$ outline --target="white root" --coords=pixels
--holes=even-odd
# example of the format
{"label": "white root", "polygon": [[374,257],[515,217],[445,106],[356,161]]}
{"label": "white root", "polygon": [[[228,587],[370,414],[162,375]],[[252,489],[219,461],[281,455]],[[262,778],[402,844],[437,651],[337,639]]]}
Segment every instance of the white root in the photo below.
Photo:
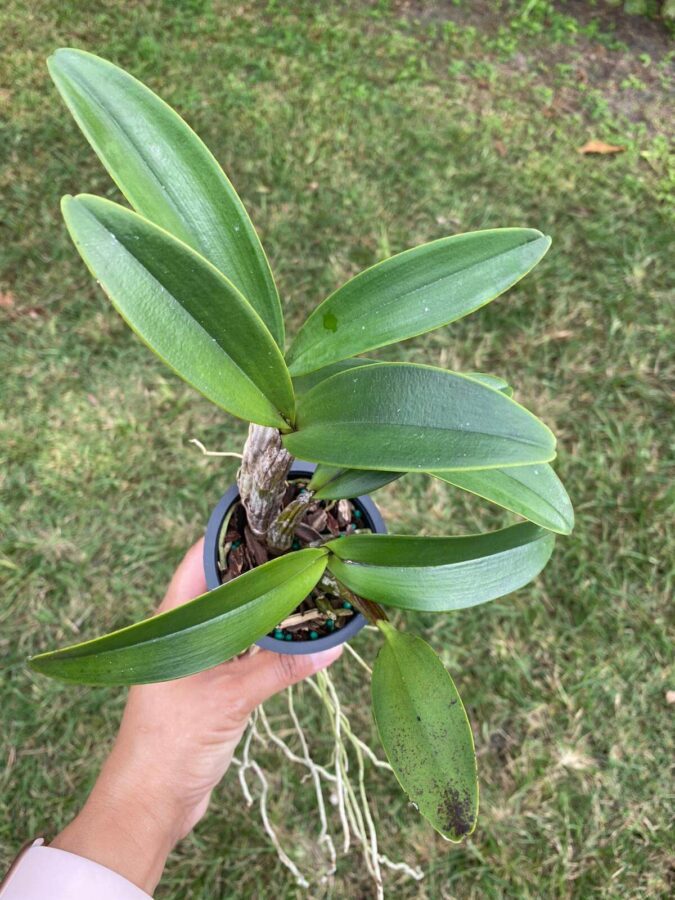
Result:
{"label": "white root", "polygon": [[321,880],[325,882],[335,873],[337,864],[336,852],[332,837],[328,830],[328,824],[319,770],[311,757],[305,735],[295,711],[293,700],[293,688],[289,687],[287,694],[289,713],[294,724],[302,749],[305,763],[310,770],[314,786],[321,827],[318,840],[319,845],[325,844],[329,854],[330,863],[328,871],[323,874]]}
{"label": "white root", "polygon": [[259,809],[264,828],[272,843],[279,859],[292,873],[299,887],[309,888],[309,883],[296,865],[285,852],[270,820],[267,805],[267,799],[269,791],[269,781],[258,763],[251,758],[250,751],[252,739],[258,734],[256,728],[257,710],[252,716],[246,738],[243,747],[242,759],[233,756],[233,763],[239,767],[239,779],[248,807],[252,806],[254,802],[246,781],[246,772],[250,769],[257,775],[261,788],[259,803]]}
{"label": "white root", "polygon": [[368,674],[372,676],[372,669],[358,653],[352,648],[347,641],[344,645],[345,648],[359,664],[359,665],[365,669]]}
{"label": "white root", "polygon": [[231,457],[239,459],[243,459],[243,454],[235,452],[215,451],[211,451],[207,450],[203,443],[197,439],[193,438],[188,441],[196,446],[197,446],[203,455],[210,457]]}
{"label": "white root", "polygon": [[341,737],[343,729],[348,741],[352,733],[348,721],[341,708],[338,696],[332,681],[325,672],[318,672],[317,679],[321,690],[325,691],[329,700],[327,707],[331,705],[334,712],[334,731],[336,739],[336,746],[340,744],[340,752],[335,765],[343,769],[343,776],[346,795],[347,814],[356,838],[361,845],[365,864],[375,884],[377,900],[384,900],[382,877],[380,867],[376,833],[367,799],[364,778],[363,752],[356,741],[351,742],[356,754],[358,769],[358,783],[360,804],[348,774],[348,759],[347,748]]}
{"label": "white root", "polygon": [[[259,718],[269,740],[277,746],[291,762],[301,765],[307,766],[307,761],[293,752],[287,744],[277,735],[272,730],[268,719],[264,712],[262,705],[258,710]],[[336,776],[325,768],[313,762],[313,764],[323,779],[328,782],[335,782]],[[262,741],[264,744],[264,737]]]}
{"label": "white root", "polygon": [[[331,881],[337,866],[336,835],[332,832],[325,791],[334,805],[342,834],[341,849],[346,854],[353,843],[361,849],[365,866],[373,882],[378,900],[384,897],[383,868],[399,873],[417,881],[424,877],[423,871],[404,862],[393,861],[380,851],[375,823],[370,808],[365,780],[367,762],[380,769],[392,771],[388,763],[378,758],[368,745],[355,735],[340,702],[336,688],[328,672],[323,671],[304,682],[321,700],[329,718],[334,741],[330,762],[322,766],[312,758],[308,739],[297,712],[292,687],[287,690],[287,717],[290,727],[279,728],[284,737],[274,730],[263,708],[259,708],[253,715],[241,749],[241,757],[234,759],[243,793],[248,806],[254,805],[253,795],[247,780],[247,773],[254,773],[260,786],[258,802],[262,822],[280,860],[293,875],[299,887],[309,888],[311,879],[324,884]],[[255,743],[263,747],[275,746],[292,763],[300,766],[307,772],[302,781],[311,780],[318,810],[318,829],[317,844],[326,861],[319,871],[304,874],[284,849],[270,818],[268,807],[270,777],[253,757]],[[348,645],[344,645],[360,665],[370,671],[369,665]],[[290,732],[301,749],[297,753],[287,741]],[[350,771],[350,755],[356,764],[356,770]]]}

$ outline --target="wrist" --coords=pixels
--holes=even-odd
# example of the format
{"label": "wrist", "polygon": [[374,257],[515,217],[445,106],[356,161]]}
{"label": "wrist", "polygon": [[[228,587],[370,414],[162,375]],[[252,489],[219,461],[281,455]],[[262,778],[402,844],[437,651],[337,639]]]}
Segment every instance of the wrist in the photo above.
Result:
{"label": "wrist", "polygon": [[155,807],[140,786],[132,791],[131,786],[111,785],[100,779],[81,811],[71,823],[56,837],[51,846],[73,853],[98,863],[114,871],[149,894],[153,893],[160,879],[168,856],[178,839],[178,833],[172,817]]}

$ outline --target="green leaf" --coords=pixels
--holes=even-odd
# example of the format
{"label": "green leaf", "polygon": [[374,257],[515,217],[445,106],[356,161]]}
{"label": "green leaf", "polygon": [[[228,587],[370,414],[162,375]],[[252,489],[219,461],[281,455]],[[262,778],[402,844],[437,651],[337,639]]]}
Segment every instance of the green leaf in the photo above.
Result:
{"label": "green leaf", "polygon": [[398,632],[389,622],[378,622],[386,640],[375,661],[372,678],[372,699],[374,716],[385,753],[402,788],[434,828],[451,841],[458,842],[474,831],[478,812],[478,793],[477,768],[471,727],[459,694],[448,672],[430,646],[420,638]]}
{"label": "green leaf", "polygon": [[465,316],[494,299],[522,278],[538,263],[550,246],[550,239],[534,229],[510,228],[476,232],[448,237],[419,246],[392,257],[360,273],[340,288],[315,309],[300,329],[287,354],[290,370],[293,376],[305,374],[339,360],[359,354],[427,332]]}
{"label": "green leaf", "polygon": [[295,393],[298,395],[306,393],[312,388],[329,377],[345,370],[365,365],[374,364],[378,364],[378,361],[365,358],[352,358],[338,361],[327,366],[305,375],[294,377],[292,380]]}
{"label": "green leaf", "polygon": [[528,583],[543,569],[551,555],[555,539],[553,534],[530,523],[520,523],[496,532],[456,537],[428,537],[362,534],[330,541],[326,545],[332,552],[328,567],[337,578],[356,594],[385,605],[406,609],[440,612],[475,606],[508,594]]}
{"label": "green leaf", "polygon": [[455,472],[439,472],[431,473],[441,480],[475,494],[557,533],[569,534],[574,526],[574,512],[569,498],[561,482],[550,465],[540,464],[531,466],[479,471]]}
{"label": "green leaf", "polygon": [[[296,376],[292,380],[296,395],[303,394],[321,382],[335,374],[353,368],[365,365],[379,365],[380,361],[361,357],[357,357],[336,362],[306,375]],[[464,372],[460,374],[478,381],[493,389],[498,390],[510,397],[513,395],[513,390],[504,379],[490,374],[475,372]]]}
{"label": "green leaf", "polygon": [[284,436],[285,447],[297,457],[335,467],[394,471],[499,468],[547,461],[555,457],[555,438],[546,426],[513,400],[471,378],[432,367],[408,364],[381,363],[354,368],[331,376],[297,399],[296,432]]}
{"label": "green leaf", "polygon": [[[336,499],[349,498],[369,493],[401,477],[401,472],[379,472],[372,470],[336,468],[318,464],[309,486],[315,493],[316,499]],[[292,379],[296,394],[305,393],[321,381],[338,372],[365,364],[378,364],[377,362],[363,359],[350,359],[335,363],[315,372]],[[510,397],[514,393],[507,382],[498,377],[486,373],[459,373],[478,381],[503,393]]]}
{"label": "green leaf", "polygon": [[122,192],[137,212],[183,241],[215,265],[244,295],[259,313],[280,346],[284,343],[283,319],[278,294],[269,265],[255,230],[239,197],[209,150],[183,120],[164,102],[134,77],[107,61],[87,52],[73,49],[60,49],[48,60],[48,68],[56,86],[83,133]]}
{"label": "green leaf", "polygon": [[292,385],[281,352],[258,315],[238,290],[218,270],[183,243],[135,213],[109,201],[87,195],[63,198],[62,208],[67,227],[80,254],[123,318],[147,345],[181,377],[214,403],[243,419],[287,430],[295,409]]}
{"label": "green leaf", "polygon": [[373,470],[345,469],[339,469],[319,464],[308,486],[313,491],[316,500],[351,498],[370,493],[402,476],[400,472],[381,472]]}
{"label": "green leaf", "polygon": [[513,397],[513,388],[502,378],[490,374],[475,372],[466,372],[461,374],[480,382],[485,385],[501,392],[509,397]]}
{"label": "green leaf", "polygon": [[188,675],[216,665],[239,654],[281,621],[308,595],[324,572],[327,557],[324,549],[305,549],[275,559],[181,606],[102,637],[31,658],[30,665],[36,671],[66,681],[90,684],[110,684],[125,685],[163,681]]}

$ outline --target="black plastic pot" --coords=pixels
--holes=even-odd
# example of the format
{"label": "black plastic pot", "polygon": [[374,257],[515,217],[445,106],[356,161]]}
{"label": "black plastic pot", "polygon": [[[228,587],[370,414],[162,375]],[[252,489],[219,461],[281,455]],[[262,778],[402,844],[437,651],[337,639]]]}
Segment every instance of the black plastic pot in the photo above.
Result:
{"label": "black plastic pot", "polygon": [[[238,488],[233,484],[221,499],[211,514],[206,530],[204,548],[204,566],[207,586],[211,591],[221,585],[218,563],[218,542],[222,527],[231,509],[239,498]],[[366,620],[362,614],[356,613],[349,623],[334,633],[309,641],[284,642],[268,635],[255,642],[262,648],[279,653],[297,655],[319,652],[346,642],[366,625]],[[357,509],[361,509],[363,523],[375,533],[386,533],[386,527],[377,506],[367,495],[351,499]],[[317,466],[311,463],[297,461],[290,467],[289,479],[310,478]]]}

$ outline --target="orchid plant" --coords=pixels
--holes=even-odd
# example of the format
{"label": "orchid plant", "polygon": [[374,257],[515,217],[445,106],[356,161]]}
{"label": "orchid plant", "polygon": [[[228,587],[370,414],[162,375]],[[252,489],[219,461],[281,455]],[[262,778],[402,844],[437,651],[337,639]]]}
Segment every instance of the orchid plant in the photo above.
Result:
{"label": "orchid plant", "polygon": [[[372,708],[385,753],[401,785],[433,827],[453,842],[473,832],[479,804],[473,736],[460,696],[442,661],[425,641],[393,626],[389,610],[447,613],[503,597],[537,577],[551,556],[556,535],[571,532],[574,517],[568,496],[550,464],[557,452],[553,433],[512,397],[512,390],[501,378],[480,373],[461,373],[425,365],[378,362],[363,354],[449,324],[487,304],[525,276],[548,250],[550,238],[530,228],[502,228],[445,237],[395,255],[358,274],[316,306],[287,346],[281,304],[268,261],[242,202],[209,150],[174,111],[129,73],[87,52],[62,48],[49,61],[49,71],[68,108],[131,207],[86,194],[64,197],[62,207],[67,228],[82,259],[128,325],[174,372],[221,409],[251,424],[237,483],[251,537],[264,551],[263,561],[185,605],[98,638],[31,658],[33,670],[70,682],[125,686],[186,676],[234,657],[274,630],[328,578],[378,630],[383,640],[372,674]],[[370,492],[409,473],[425,473],[519,515],[524,521],[489,533],[433,537],[375,534],[357,528],[340,535],[318,533],[298,548],[297,536],[310,502],[314,511]],[[288,499],[287,471],[294,456],[318,465],[299,496]]]}

